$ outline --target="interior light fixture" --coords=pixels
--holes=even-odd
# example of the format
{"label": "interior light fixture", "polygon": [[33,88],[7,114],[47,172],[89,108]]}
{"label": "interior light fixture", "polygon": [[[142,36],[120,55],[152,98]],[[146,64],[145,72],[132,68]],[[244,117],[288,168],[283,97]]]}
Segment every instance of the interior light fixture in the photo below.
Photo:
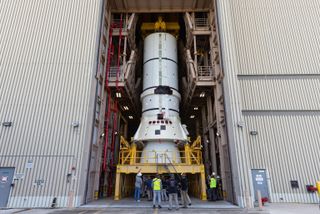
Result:
{"label": "interior light fixture", "polygon": [[205,97],[205,92],[201,92],[200,95],[200,97]]}
{"label": "interior light fixture", "polygon": [[195,118],[195,115],[191,115],[190,117],[191,119]]}
{"label": "interior light fixture", "polygon": [[123,106],[124,110],[129,110],[129,107],[127,106]]}
{"label": "interior light fixture", "polygon": [[198,110],[198,109],[197,105],[195,108],[194,106],[194,110]]}
{"label": "interior light fixture", "polygon": [[116,96],[117,98],[121,98],[121,96],[122,96],[120,92],[116,92]]}
{"label": "interior light fixture", "polygon": [[133,115],[132,117],[130,114],[129,119],[133,119]]}

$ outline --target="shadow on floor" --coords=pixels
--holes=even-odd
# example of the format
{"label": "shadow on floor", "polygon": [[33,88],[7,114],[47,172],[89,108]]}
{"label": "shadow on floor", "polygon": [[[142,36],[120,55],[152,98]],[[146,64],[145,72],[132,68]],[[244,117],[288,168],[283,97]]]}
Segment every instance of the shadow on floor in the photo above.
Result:
{"label": "shadow on floor", "polygon": [[[141,202],[137,202],[132,198],[124,198],[118,201],[113,200],[113,198],[103,198],[105,199],[100,199],[81,206],[83,208],[149,208],[153,206],[152,201],[148,201],[147,199],[143,198],[142,197]],[[213,202],[209,201],[203,201],[197,198],[191,198],[192,202],[191,206],[188,207],[190,208],[213,209],[239,209],[239,207],[230,203],[231,202],[223,201],[217,201]],[[161,205],[163,206],[161,207],[168,207],[169,205],[168,201],[163,201]]]}

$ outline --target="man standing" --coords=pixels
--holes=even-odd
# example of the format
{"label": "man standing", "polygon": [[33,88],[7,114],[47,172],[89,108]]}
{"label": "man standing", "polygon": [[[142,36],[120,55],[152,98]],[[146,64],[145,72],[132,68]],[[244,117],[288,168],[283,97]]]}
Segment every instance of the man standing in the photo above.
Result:
{"label": "man standing", "polygon": [[152,186],[152,178],[150,177],[148,177],[146,181],[146,189],[147,193],[148,201],[151,201],[152,199],[152,191],[153,193]]}
{"label": "man standing", "polygon": [[175,206],[176,210],[179,210],[178,195],[177,181],[175,179],[174,175],[172,174],[171,173],[170,178],[168,181],[168,185],[169,201],[169,208],[167,209],[172,210],[172,201],[174,198],[175,202]]}
{"label": "man standing", "polygon": [[138,202],[140,202],[140,198],[142,183],[143,182],[142,179],[142,173],[139,171],[137,175],[136,174],[135,186],[134,199]]}
{"label": "man standing", "polygon": [[165,177],[163,175],[162,179],[162,183],[161,196],[161,200],[164,201],[168,201],[167,188],[167,182]]}
{"label": "man standing", "polygon": [[[191,206],[191,201],[189,197],[188,194],[188,180],[186,176],[186,174],[182,173],[181,176],[182,176],[181,181],[181,197],[183,208],[187,208],[187,207],[188,202]],[[189,198],[189,200],[187,199]]]}
{"label": "man standing", "polygon": [[156,208],[156,200],[158,200],[158,207],[161,208],[161,193],[162,185],[161,180],[159,174],[157,174],[155,179],[154,177],[153,181],[152,179],[153,195],[153,208]]}
{"label": "man standing", "polygon": [[209,184],[210,189],[209,190],[210,195],[209,200],[214,201],[218,200],[217,199],[217,187],[216,189],[217,185],[216,180],[214,176],[215,176],[215,173],[213,172],[210,179]]}

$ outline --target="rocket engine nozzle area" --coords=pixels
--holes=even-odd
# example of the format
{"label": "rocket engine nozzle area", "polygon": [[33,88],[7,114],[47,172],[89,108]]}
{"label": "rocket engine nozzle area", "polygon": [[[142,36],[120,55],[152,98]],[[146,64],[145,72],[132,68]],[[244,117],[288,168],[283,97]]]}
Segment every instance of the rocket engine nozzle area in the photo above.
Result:
{"label": "rocket engine nozzle area", "polygon": [[[145,38],[144,43],[143,76],[143,91],[141,95],[142,107],[142,118],[138,129],[133,138],[134,141],[143,141],[146,145],[143,150],[142,155],[151,152],[157,151],[160,155],[166,153],[172,154],[171,157],[179,157],[179,151],[175,143],[176,141],[183,142],[187,142],[187,130],[182,126],[179,114],[179,105],[181,98],[178,88],[178,74],[177,51],[177,42],[175,37],[168,33],[159,32],[151,34]],[[160,161],[164,159],[158,160],[158,158],[155,160]]]}

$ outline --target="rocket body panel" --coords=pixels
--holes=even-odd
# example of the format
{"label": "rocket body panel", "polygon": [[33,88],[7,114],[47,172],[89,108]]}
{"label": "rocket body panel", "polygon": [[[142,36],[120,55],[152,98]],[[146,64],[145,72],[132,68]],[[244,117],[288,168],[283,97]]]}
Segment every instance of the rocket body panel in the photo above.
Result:
{"label": "rocket body panel", "polygon": [[[145,146],[143,150],[143,155],[157,151],[156,152],[161,156],[165,156],[164,153],[171,158],[175,157],[179,157],[179,151],[175,143],[176,142],[187,142],[187,130],[182,126],[179,114],[179,104],[181,99],[181,95],[178,91],[178,74],[177,51],[177,45],[176,38],[170,34],[160,32],[162,33],[152,33],[144,39],[143,92],[141,95],[142,109],[142,118],[138,129],[134,136],[134,141],[141,141],[145,143]],[[141,159],[142,162],[146,160]]]}
{"label": "rocket body panel", "polygon": [[162,95],[155,94],[153,93],[154,89],[150,89],[148,94],[148,90],[141,95],[142,99],[141,98],[142,104],[142,112],[143,116],[147,116],[154,115],[160,112],[158,111],[163,109],[164,113],[164,117],[173,116],[179,116],[179,110],[180,94],[178,93],[173,93],[173,95],[161,94]]}
{"label": "rocket body panel", "polygon": [[144,41],[144,48],[143,71],[144,69],[143,78],[143,90],[153,87],[158,86],[169,86],[177,90],[178,90],[178,78],[177,71],[178,73],[177,58],[177,45],[175,37],[170,34],[166,33],[155,33],[146,37]]}
{"label": "rocket body panel", "polygon": [[180,120],[181,119],[176,117],[172,117],[168,120],[159,120],[158,121],[156,117],[143,117],[141,121],[138,129],[134,136],[134,141],[140,141],[161,140],[172,140],[170,141],[175,142],[177,141],[182,142],[187,140],[187,136],[181,124]]}
{"label": "rocket body panel", "polygon": [[165,86],[169,86],[174,89],[178,91],[178,81],[177,68],[178,70],[177,64],[171,61],[161,58],[163,59],[155,60],[156,59],[147,62],[144,65],[143,88],[145,89],[160,85]]}
{"label": "rocket body panel", "polygon": [[162,142],[151,141],[146,145],[142,153],[141,158],[141,163],[168,163],[169,161],[173,163],[180,163],[181,161],[180,153],[176,147],[172,142],[168,141],[160,141]]}
{"label": "rocket body panel", "polygon": [[168,33],[153,33],[146,37],[144,41],[144,56],[143,61],[144,63],[149,60],[154,58],[158,58],[160,57],[169,59],[177,63],[177,45],[176,38],[172,35]]}

